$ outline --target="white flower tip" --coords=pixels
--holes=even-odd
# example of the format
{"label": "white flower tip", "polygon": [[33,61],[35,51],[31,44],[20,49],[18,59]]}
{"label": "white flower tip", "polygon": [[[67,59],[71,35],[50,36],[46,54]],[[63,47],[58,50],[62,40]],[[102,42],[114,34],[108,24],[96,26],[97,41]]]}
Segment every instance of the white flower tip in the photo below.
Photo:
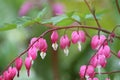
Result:
{"label": "white flower tip", "polygon": [[65,55],[68,56],[69,52],[68,48],[66,47],[64,50]]}
{"label": "white flower tip", "polygon": [[53,50],[55,50],[56,51],[58,47],[58,44],[57,43],[53,43],[52,46]]}
{"label": "white flower tip", "polygon": [[99,65],[97,66],[98,72],[99,76],[101,73],[101,65]]}
{"label": "white flower tip", "polygon": [[78,42],[78,50],[81,51],[81,42]]}
{"label": "white flower tip", "polygon": [[32,59],[32,64],[34,64],[34,61]]}
{"label": "white flower tip", "polygon": [[85,76],[86,80],[89,80],[89,76],[87,75]]}
{"label": "white flower tip", "polygon": [[46,53],[45,52],[41,52],[40,55],[42,59],[44,59],[46,55]]}

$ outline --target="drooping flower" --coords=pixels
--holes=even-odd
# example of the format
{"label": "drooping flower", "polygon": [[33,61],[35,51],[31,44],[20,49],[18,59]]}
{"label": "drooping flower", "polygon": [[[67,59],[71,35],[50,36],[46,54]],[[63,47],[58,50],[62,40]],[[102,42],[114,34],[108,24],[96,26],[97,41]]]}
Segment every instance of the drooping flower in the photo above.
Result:
{"label": "drooping flower", "polygon": [[60,15],[64,14],[64,5],[60,3],[55,3],[55,5],[54,3],[52,7],[54,15]]}
{"label": "drooping flower", "polygon": [[87,80],[99,80],[99,79],[95,77],[96,78],[90,78]]}
{"label": "drooping flower", "polygon": [[91,59],[90,64],[96,68],[97,66],[98,70],[99,75],[101,72],[101,68],[106,66],[107,62],[105,56],[103,55],[97,55],[95,56]]}
{"label": "drooping flower", "polygon": [[39,39],[35,37],[31,39],[30,44],[31,45],[34,43],[33,47],[38,48],[39,46],[39,45],[38,41],[35,40]]}
{"label": "drooping flower", "polygon": [[119,49],[117,56],[120,58],[120,51]]}
{"label": "drooping flower", "polygon": [[88,80],[90,79],[88,78],[93,78],[95,74],[94,67],[91,65],[85,66],[87,65],[84,65],[80,67],[80,69],[79,74],[81,78],[85,78],[84,77]]}
{"label": "drooping flower", "polygon": [[17,71],[15,67],[11,68],[13,67],[9,67],[8,70],[6,70],[3,74],[3,80],[13,80],[16,75]]}
{"label": "drooping flower", "polygon": [[111,56],[110,51],[110,47],[108,45],[104,45],[106,46],[102,46],[98,51],[97,54],[103,55],[107,58],[109,58]]}
{"label": "drooping flower", "polygon": [[16,67],[11,68],[13,67],[9,67],[8,71],[9,75],[9,80],[13,80],[16,75],[17,71]]}
{"label": "drooping flower", "polygon": [[19,16],[24,16],[29,12],[33,5],[31,2],[25,2],[21,7],[19,11]]}
{"label": "drooping flower", "polygon": [[65,35],[61,37],[60,40],[60,47],[65,51],[63,52],[67,55],[65,56],[68,56],[69,50],[68,49],[70,45],[70,41],[67,35]]}
{"label": "drooping flower", "polygon": [[108,43],[104,40],[106,40],[106,37],[103,35],[97,36],[99,35],[96,35],[92,37],[91,44],[92,49],[95,49],[93,50],[97,49],[96,50],[99,49],[100,46],[102,45],[106,45]]}
{"label": "drooping flower", "polygon": [[37,49],[35,47],[31,47],[28,51],[28,56],[32,58],[32,60],[35,60],[37,57]]}
{"label": "drooping flower", "polygon": [[10,75],[8,71],[6,71],[3,73],[3,77],[5,80],[9,80],[10,79]]}
{"label": "drooping flower", "polygon": [[110,80],[110,78],[106,78],[105,80]]}
{"label": "drooping flower", "polygon": [[25,60],[25,65],[27,72],[28,77],[30,74],[30,69],[32,65],[32,61],[30,57],[27,57]]}
{"label": "drooping flower", "polygon": [[41,51],[40,55],[42,59],[44,59],[46,55],[47,47],[48,47],[47,44],[46,40],[42,38],[40,38],[38,42],[39,44],[39,50]]}
{"label": "drooping flower", "polygon": [[22,58],[17,58],[15,61],[15,66],[17,70],[18,73],[17,74],[18,78],[19,76],[19,71],[20,71],[23,64]]}
{"label": "drooping flower", "polygon": [[84,43],[86,39],[85,34],[83,31],[73,31],[71,37],[72,43],[74,44],[78,43],[78,50],[81,51],[81,43]]}
{"label": "drooping flower", "polygon": [[0,80],[4,80],[2,74],[0,77]]}
{"label": "drooping flower", "polygon": [[52,47],[55,51],[56,51],[58,47],[57,40],[58,42],[58,36],[59,38],[57,31],[53,31],[51,35]]}

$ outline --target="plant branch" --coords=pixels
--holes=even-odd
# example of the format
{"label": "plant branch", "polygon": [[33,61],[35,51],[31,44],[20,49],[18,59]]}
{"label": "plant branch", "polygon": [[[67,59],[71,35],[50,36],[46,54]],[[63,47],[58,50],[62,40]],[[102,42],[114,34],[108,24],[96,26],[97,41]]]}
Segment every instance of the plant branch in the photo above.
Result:
{"label": "plant branch", "polygon": [[[55,27],[57,28],[50,29],[41,34],[36,41],[33,41],[35,42],[26,49],[26,50],[21,53],[19,54],[21,55],[19,55],[10,62],[7,66],[1,73],[1,74],[11,66],[11,64],[13,64],[17,58],[18,58],[22,56],[35,44],[40,38],[46,36],[44,35],[48,35],[46,34],[55,30],[69,29],[72,28],[79,28],[77,27],[82,28],[91,29],[95,30],[99,30],[107,34],[110,34],[111,32],[101,28],[100,30],[99,28],[92,26],[81,25],[79,26],[67,26],[61,27],[59,26],[49,25],[49,27]],[[120,39],[120,36],[115,36],[115,37]],[[44,25],[44,24],[43,23],[43,25]],[[48,25],[47,24],[47,26],[48,26]]]}
{"label": "plant branch", "polygon": [[[120,73],[120,71],[113,71],[109,72],[104,72],[100,74],[111,74],[116,73]],[[100,73],[96,73],[94,74],[98,74]]]}
{"label": "plant branch", "polygon": [[119,2],[120,1],[116,0],[116,3],[117,9],[120,15],[120,9]]}
{"label": "plant branch", "polygon": [[[97,25],[99,28],[100,30],[101,27],[100,23],[99,23],[97,18],[96,17],[95,10],[91,9],[91,8],[87,1],[85,0],[84,0],[89,10],[93,16],[95,20]],[[99,29],[98,31],[98,35],[100,35],[100,31]]]}

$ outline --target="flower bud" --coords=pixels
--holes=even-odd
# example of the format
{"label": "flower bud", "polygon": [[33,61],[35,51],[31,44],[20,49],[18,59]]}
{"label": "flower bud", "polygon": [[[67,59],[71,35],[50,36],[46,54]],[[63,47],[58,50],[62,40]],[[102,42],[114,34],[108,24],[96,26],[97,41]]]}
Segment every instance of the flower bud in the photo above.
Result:
{"label": "flower bud", "polygon": [[[93,78],[95,74],[94,67],[90,65],[86,66],[87,65],[84,65],[80,67],[80,71],[79,74],[81,78],[85,78],[83,77],[85,76],[87,80],[90,78]],[[87,69],[87,70],[86,71],[86,69]],[[85,73],[86,73],[86,74],[85,75]]]}
{"label": "flower bud", "polygon": [[62,15],[64,12],[64,6],[60,3],[55,3],[55,5],[54,3],[52,7],[54,15]]}
{"label": "flower bud", "polygon": [[92,49],[95,49],[93,50],[97,49],[96,50],[99,49],[100,46],[102,45],[106,45],[107,43],[106,41],[105,43],[106,37],[103,35],[99,35],[101,36],[96,35],[92,37],[91,45]]}
{"label": "flower bud", "polygon": [[85,42],[86,39],[85,34],[83,31],[73,31],[72,34],[71,39],[73,44],[74,44],[78,43],[78,50],[81,51],[81,41],[82,43]]}
{"label": "flower bud", "polygon": [[32,60],[35,60],[37,57],[37,49],[35,47],[31,47],[28,51],[28,56],[32,58]]}
{"label": "flower bud", "polygon": [[117,56],[120,58],[120,51],[119,49]]}
{"label": "flower bud", "polygon": [[70,45],[70,41],[67,35],[65,35],[61,37],[60,40],[60,46],[64,51],[64,52],[66,55],[67,57],[69,52],[68,48]]}
{"label": "flower bud", "polygon": [[51,35],[52,46],[55,51],[57,50],[58,46],[57,42],[58,40],[58,35],[57,31],[53,31]]}
{"label": "flower bud", "polygon": [[19,72],[21,69],[23,62],[22,63],[22,58],[17,58],[15,61],[15,66],[18,72],[17,76],[19,77]]}
{"label": "flower bud", "polygon": [[44,59],[46,55],[47,47],[48,47],[47,44],[46,40],[42,38],[40,38],[39,41],[39,50],[41,51],[40,55],[42,59]]}
{"label": "flower bud", "polygon": [[31,9],[33,4],[30,2],[25,2],[21,7],[19,11],[19,16],[25,16],[30,10]]}
{"label": "flower bud", "polygon": [[30,74],[30,69],[32,65],[32,61],[30,57],[27,57],[25,60],[25,66],[27,71],[28,77]]}

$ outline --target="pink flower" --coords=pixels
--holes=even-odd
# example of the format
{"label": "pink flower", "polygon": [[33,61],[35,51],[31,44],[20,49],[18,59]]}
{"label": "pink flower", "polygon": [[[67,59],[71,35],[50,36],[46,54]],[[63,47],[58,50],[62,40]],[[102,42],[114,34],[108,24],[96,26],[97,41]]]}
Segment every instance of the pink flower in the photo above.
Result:
{"label": "pink flower", "polygon": [[17,58],[15,61],[15,66],[18,72],[17,76],[19,77],[19,72],[21,69],[23,62],[22,63],[22,58]]}
{"label": "pink flower", "polygon": [[[30,41],[30,45],[32,45],[34,43],[33,47],[38,48],[39,47],[39,44],[38,41],[36,41],[38,38],[35,37],[31,39],[31,41]],[[36,41],[36,42],[35,41]],[[35,43],[34,42],[35,42]]]}
{"label": "pink flower", "polygon": [[53,12],[55,15],[60,15],[64,14],[64,5],[63,5],[60,3],[56,3],[52,6]]}
{"label": "pink flower", "polygon": [[120,51],[119,49],[117,57],[118,56],[120,59]]}
{"label": "pink flower", "polygon": [[100,80],[97,78],[92,78],[94,79],[90,78],[87,80]]}
{"label": "pink flower", "polygon": [[99,35],[101,36],[96,35],[94,36],[93,37],[91,43],[92,50],[93,49],[100,49],[98,48],[102,45],[106,45],[107,43],[106,41],[105,43],[106,37],[103,35]]}
{"label": "pink flower", "polygon": [[31,9],[33,4],[30,2],[25,2],[21,7],[19,11],[19,16],[25,16],[30,10]]}
{"label": "pink flower", "polygon": [[10,78],[10,73],[7,71],[6,70],[3,74],[3,78],[6,80],[9,80]]}
{"label": "pink flower", "polygon": [[106,78],[105,80],[110,80],[110,78]]}
{"label": "pink flower", "polygon": [[13,80],[16,75],[17,71],[15,67],[11,68],[13,67],[9,67],[9,69],[3,73],[3,77],[4,79],[2,80],[6,79],[4,80]]}
{"label": "pink flower", "polygon": [[28,77],[30,74],[30,69],[32,65],[32,59],[31,61],[30,57],[27,57],[25,60],[25,66],[27,71]]}
{"label": "pink flower", "polygon": [[84,43],[86,39],[85,34],[83,31],[73,31],[72,34],[71,38],[73,39],[71,39],[73,44],[79,43],[78,44],[78,50],[81,51],[81,42]]}
{"label": "pink flower", "polygon": [[13,67],[9,67],[8,71],[9,75],[9,80],[13,80],[16,75],[17,71],[17,69],[15,67],[11,68]]}
{"label": "pink flower", "polygon": [[100,80],[97,78],[93,78],[93,80]]}
{"label": "pink flower", "polygon": [[0,77],[0,80],[4,80],[2,74]]}
{"label": "pink flower", "polygon": [[28,51],[28,56],[32,58],[32,60],[35,60],[37,57],[37,51],[35,47],[31,47]]}
{"label": "pink flower", "polygon": [[68,48],[70,45],[70,41],[67,35],[65,35],[61,37],[60,40],[60,46],[64,51],[64,52],[66,55],[67,57],[69,52]]}
{"label": "pink flower", "polygon": [[103,55],[98,55],[94,56],[90,62],[90,64],[96,68],[97,66],[98,70],[99,75],[101,72],[101,67],[105,67],[107,63],[106,60],[105,56]]}
{"label": "pink flower", "polygon": [[59,38],[57,31],[53,31],[51,35],[52,46],[55,51],[57,50],[58,46],[57,42],[58,40],[58,36]]}
{"label": "pink flower", "polygon": [[44,59],[46,55],[47,47],[48,47],[47,44],[46,40],[42,38],[40,38],[38,42],[39,44],[39,50],[41,51],[40,55],[42,59]]}
{"label": "pink flower", "polygon": [[98,55],[94,56],[91,60],[90,64],[96,68],[98,66],[105,67],[106,65],[106,59],[104,55]]}
{"label": "pink flower", "polygon": [[[84,65],[80,67],[80,71],[79,74],[81,78],[85,78],[83,77],[85,76],[87,80],[90,78],[93,78],[95,74],[94,67],[90,65],[86,66],[87,65]],[[87,69],[88,70],[86,70],[86,69]],[[86,72],[86,75],[85,73]]]}
{"label": "pink flower", "polygon": [[111,56],[110,51],[110,47],[108,45],[104,45],[106,46],[102,46],[98,51],[97,54],[103,55],[107,58],[109,58]]}

